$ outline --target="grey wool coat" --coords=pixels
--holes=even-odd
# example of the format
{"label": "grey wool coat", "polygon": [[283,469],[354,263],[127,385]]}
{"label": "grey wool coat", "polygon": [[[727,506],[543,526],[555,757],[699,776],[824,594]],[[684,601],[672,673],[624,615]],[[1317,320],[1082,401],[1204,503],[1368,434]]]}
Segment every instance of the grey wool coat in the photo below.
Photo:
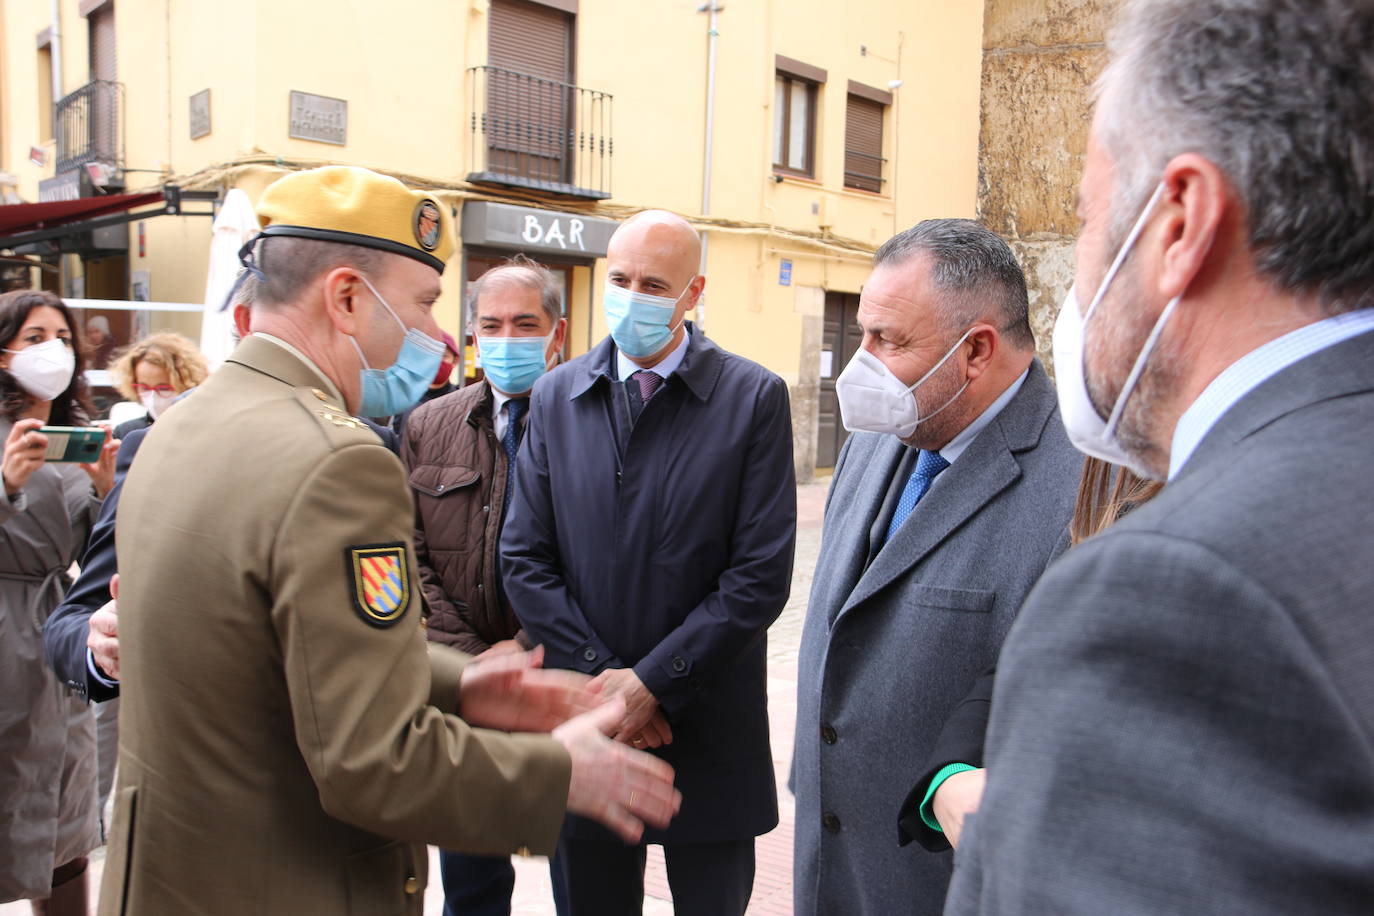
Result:
{"label": "grey wool coat", "polygon": [[[79,558],[100,503],[93,490],[90,477],[75,464],[47,464],[37,470],[13,500],[0,493],[0,902],[49,896],[52,869],[90,851],[99,843],[94,721],[86,704],[68,691],[44,660],[41,629],[70,583],[66,570]],[[8,436],[13,423],[0,418],[0,445]]]}
{"label": "grey wool coat", "polygon": [[1055,392],[1042,367],[1035,361],[1018,393],[932,486],[905,523],[869,562],[872,530],[885,531],[891,511],[885,505],[894,476],[904,476],[906,447],[895,436],[856,432],[847,443],[835,473],[824,521],[823,539],[800,650],[793,778],[796,798],[795,911],[799,916],[886,916],[940,913],[952,866],[950,855],[898,844],[897,815],[916,778],[921,775],[947,717],[992,662],[1026,594],[1065,541],[1083,458],[1068,442],[1059,419]]}
{"label": "grey wool coat", "polygon": [[1259,916],[1364,916],[1374,911],[1374,556],[1370,445],[1374,422],[1374,331],[1322,350],[1280,371],[1240,399],[1219,419],[1160,495],[1056,561],[1030,595],[999,660],[987,741],[988,781],[980,810],[965,826],[947,906],[951,916],[1160,916],[1204,914]]}

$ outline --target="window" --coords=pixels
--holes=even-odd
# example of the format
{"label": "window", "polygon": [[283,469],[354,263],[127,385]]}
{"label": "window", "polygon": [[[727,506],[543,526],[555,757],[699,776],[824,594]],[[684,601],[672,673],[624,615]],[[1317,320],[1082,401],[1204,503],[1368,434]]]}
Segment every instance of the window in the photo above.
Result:
{"label": "window", "polygon": [[488,162],[490,171],[531,180],[558,183],[569,182],[574,129],[569,86],[573,83],[574,16],[557,8],[523,0],[494,0],[490,6],[487,84],[489,133]]}
{"label": "window", "polygon": [[883,190],[883,121],[885,112],[892,102],[890,93],[850,81],[846,112],[844,186],[877,193]]}
{"label": "window", "polygon": [[816,176],[815,160],[818,87],[826,80],[826,71],[779,55],[775,80],[773,140],[773,166],[776,171],[810,177]]}

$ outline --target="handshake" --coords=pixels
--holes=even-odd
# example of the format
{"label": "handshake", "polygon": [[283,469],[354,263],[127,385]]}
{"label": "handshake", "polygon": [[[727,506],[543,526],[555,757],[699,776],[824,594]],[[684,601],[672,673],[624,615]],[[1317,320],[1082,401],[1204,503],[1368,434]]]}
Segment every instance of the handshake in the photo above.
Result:
{"label": "handshake", "polygon": [[517,651],[483,655],[464,668],[459,689],[459,715],[470,725],[507,731],[547,732],[569,752],[572,767],[566,810],[598,821],[631,845],[640,841],[645,825],[664,828],[680,808],[681,794],[673,787],[674,771],[666,762],[630,747],[657,746],[671,742],[671,731],[651,695],[631,669],[609,670],[594,678],[572,671],[542,669],[543,651],[541,646],[529,652]]}

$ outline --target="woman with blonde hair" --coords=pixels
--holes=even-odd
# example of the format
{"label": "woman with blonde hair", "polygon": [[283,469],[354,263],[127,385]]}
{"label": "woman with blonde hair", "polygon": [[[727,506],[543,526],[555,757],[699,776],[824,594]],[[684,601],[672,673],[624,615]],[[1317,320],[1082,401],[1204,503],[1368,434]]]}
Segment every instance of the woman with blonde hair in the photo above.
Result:
{"label": "woman with blonde hair", "polygon": [[115,431],[115,438],[121,438],[133,430],[149,426],[185,391],[200,384],[209,374],[205,359],[193,342],[181,335],[168,332],[159,332],[130,345],[108,366],[118,389],[128,400],[142,403],[148,415],[121,424]]}

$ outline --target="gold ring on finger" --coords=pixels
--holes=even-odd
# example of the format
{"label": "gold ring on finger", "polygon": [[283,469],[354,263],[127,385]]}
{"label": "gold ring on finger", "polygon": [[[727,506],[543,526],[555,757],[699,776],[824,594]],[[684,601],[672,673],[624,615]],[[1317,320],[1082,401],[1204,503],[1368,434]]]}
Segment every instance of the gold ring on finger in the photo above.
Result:
{"label": "gold ring on finger", "polygon": [[636,792],[632,790],[630,794],[628,803],[627,808],[633,810],[635,806],[636,798],[637,797]]}

